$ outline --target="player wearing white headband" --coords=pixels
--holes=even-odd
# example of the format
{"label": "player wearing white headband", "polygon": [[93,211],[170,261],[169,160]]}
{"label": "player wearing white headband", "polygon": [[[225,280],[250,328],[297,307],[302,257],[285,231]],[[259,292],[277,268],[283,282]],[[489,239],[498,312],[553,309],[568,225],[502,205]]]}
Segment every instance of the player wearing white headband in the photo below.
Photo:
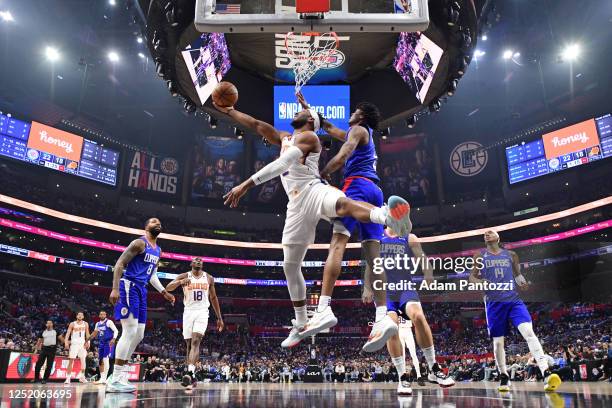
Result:
{"label": "player wearing white headband", "polygon": [[322,219],[329,220],[338,217],[350,216],[362,222],[370,222],[389,225],[395,230],[407,233],[411,225],[409,218],[409,204],[403,199],[396,196],[389,197],[388,206],[377,207],[364,202],[348,199],[342,191],[329,185],[319,175],[319,159],[322,148],[317,133],[321,125],[322,117],[313,109],[305,109],[297,113],[291,123],[293,133],[278,130],[269,124],[242,113],[231,107],[221,107],[214,105],[218,110],[227,114],[237,123],[254,131],[266,139],[269,143],[281,146],[281,153],[279,158],[266,166],[224,196],[225,204],[235,208],[249,189],[279,176],[289,199],[282,240],[284,256],[284,271],[290,296],[295,310],[295,318],[292,322],[292,329],[288,337],[282,342],[281,347],[293,347],[306,337],[299,333],[307,322],[306,297],[306,284],[300,268],[309,245],[314,243],[317,223]]}

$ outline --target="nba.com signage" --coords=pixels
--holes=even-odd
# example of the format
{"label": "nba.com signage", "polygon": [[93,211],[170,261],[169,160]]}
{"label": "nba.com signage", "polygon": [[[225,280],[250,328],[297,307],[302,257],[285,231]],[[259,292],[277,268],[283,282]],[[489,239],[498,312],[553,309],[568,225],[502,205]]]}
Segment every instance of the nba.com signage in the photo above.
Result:
{"label": "nba.com signage", "polygon": [[488,160],[488,154],[481,143],[470,141],[468,142],[464,142],[458,145],[451,151],[449,161],[450,166],[454,173],[463,177],[469,177],[477,175],[486,167]]}
{"label": "nba.com signage", "polygon": [[178,160],[172,157],[168,157],[158,156],[147,152],[135,151],[128,155],[128,172],[125,184],[128,189],[137,191],[167,195],[175,195],[179,189],[181,173],[181,168]]}
{"label": "nba.com signage", "polygon": [[[319,113],[336,126],[342,128],[347,128],[350,115],[350,87],[346,85],[312,85],[302,87],[302,93],[309,104],[311,109]],[[274,124],[277,129],[288,131],[292,131],[291,123],[296,113],[300,112],[303,108],[296,100],[294,86],[274,86]]]}

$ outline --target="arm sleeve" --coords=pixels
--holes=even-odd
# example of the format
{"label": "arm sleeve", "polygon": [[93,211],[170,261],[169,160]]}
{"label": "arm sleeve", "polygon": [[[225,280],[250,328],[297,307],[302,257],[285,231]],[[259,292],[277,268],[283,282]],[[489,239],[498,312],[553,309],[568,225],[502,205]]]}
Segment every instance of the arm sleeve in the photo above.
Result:
{"label": "arm sleeve", "polygon": [[280,157],[267,165],[251,177],[251,178],[255,185],[259,185],[271,180],[285,172],[291,165],[305,154],[296,146],[292,146],[282,153]]}
{"label": "arm sleeve", "polygon": [[157,270],[156,270],[151,274],[150,281],[151,285],[159,292],[161,293],[162,292],[165,290],[164,286],[162,285],[157,275]]}
{"label": "arm sleeve", "polygon": [[114,323],[114,322],[109,319],[107,325],[113,332],[113,339],[116,339],[118,335],[119,332]]}

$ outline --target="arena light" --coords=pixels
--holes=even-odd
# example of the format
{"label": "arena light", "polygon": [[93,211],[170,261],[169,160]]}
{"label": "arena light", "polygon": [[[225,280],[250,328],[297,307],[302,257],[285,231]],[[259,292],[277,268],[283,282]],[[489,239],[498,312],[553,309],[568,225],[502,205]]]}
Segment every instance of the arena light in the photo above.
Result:
{"label": "arena light", "polygon": [[477,49],[474,53],[474,57],[477,59],[482,57],[487,54],[486,53],[485,51]]}
{"label": "arena light", "polygon": [[483,40],[481,41],[486,41],[488,40],[488,36],[485,34],[483,34],[481,38]]}
{"label": "arena light", "polygon": [[137,43],[142,44],[143,42],[143,38],[139,36],[138,38],[137,36]]}
{"label": "arena light", "polygon": [[59,60],[60,59],[60,55],[59,51],[55,48],[51,46],[47,46],[45,49],[45,55],[47,59],[51,62],[55,62]]}
{"label": "arena light", "polygon": [[505,50],[502,56],[504,60],[508,60],[511,59],[514,53],[513,51],[509,49],[510,50]]}
{"label": "arena light", "polygon": [[412,116],[407,119],[406,118],[406,123],[407,127],[411,129],[415,127],[416,125],[417,120],[417,116],[416,115],[412,115]]}
{"label": "arena light", "polygon": [[116,6],[117,2],[116,4],[116,0],[110,0],[108,1],[109,5],[114,6]]}
{"label": "arena light", "polygon": [[8,22],[14,22],[14,18],[10,11],[6,10],[2,10],[4,11],[0,11],[0,17],[3,21]]}
{"label": "arena light", "polygon": [[574,61],[580,56],[581,50],[580,46],[577,44],[572,44],[567,46],[566,46],[562,53],[562,58],[567,61]]}
{"label": "arena light", "polygon": [[214,116],[210,115],[208,120],[210,128],[215,129],[217,128],[218,122],[216,118]]}
{"label": "arena light", "polygon": [[168,86],[168,89],[172,96],[174,97],[178,96],[178,89],[176,83],[173,81],[169,81],[167,82]]}
{"label": "arena light", "polygon": [[146,58],[146,55],[144,53],[140,52],[138,54],[139,58],[144,59]]}
{"label": "arena light", "polygon": [[449,84],[448,86],[447,93],[448,96],[453,96],[456,91],[458,84],[458,79],[453,79]]}
{"label": "arena light", "polygon": [[119,54],[115,51],[109,51],[107,55],[107,57],[111,63],[117,63],[120,59],[120,58]]}
{"label": "arena light", "polygon": [[521,56],[520,52],[515,52],[512,57],[515,58],[515,59],[520,57]]}
{"label": "arena light", "polygon": [[441,103],[438,99],[434,99],[430,104],[429,107],[429,111],[432,113],[438,112],[439,111],[441,107]]}

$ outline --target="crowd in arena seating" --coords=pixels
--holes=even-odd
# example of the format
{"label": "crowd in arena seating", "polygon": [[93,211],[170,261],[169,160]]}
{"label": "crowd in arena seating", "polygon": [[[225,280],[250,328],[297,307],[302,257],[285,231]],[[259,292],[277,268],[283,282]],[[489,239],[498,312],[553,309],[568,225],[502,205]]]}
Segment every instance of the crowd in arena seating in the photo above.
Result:
{"label": "crowd in arena seating", "polygon": [[[319,336],[313,346],[308,342],[294,349],[287,350],[279,348],[280,338],[249,335],[247,324],[233,330],[221,333],[210,331],[206,334],[202,350],[203,355],[196,374],[201,381],[264,381],[277,382],[302,380],[310,357],[310,347],[314,348],[325,378],[330,381],[346,382],[357,381],[394,381],[398,377],[385,350],[371,355],[359,352],[364,339],[359,337]],[[53,320],[58,331],[64,333],[76,310],[85,310],[87,320],[92,324],[99,310],[110,308],[103,297],[74,293],[58,284],[52,285],[36,282],[2,281],[0,288],[0,348],[31,352],[47,318]],[[555,305],[553,313],[551,305],[534,304],[529,307],[536,318],[534,326],[556,370],[568,381],[579,375],[569,367],[571,362],[594,361],[598,379],[610,379],[610,362],[612,358],[610,322],[610,304],[597,306],[589,304]],[[482,311],[475,316],[468,317],[461,311],[477,309],[479,305],[471,304],[466,305],[437,303],[424,305],[426,315],[434,333],[436,349],[443,365],[454,378],[461,381],[496,380],[497,373],[492,357],[482,356],[491,352],[491,343],[484,326],[478,324]],[[136,362],[142,362],[146,381],[170,381],[178,378],[182,372],[185,347],[179,328],[172,328],[165,324],[155,324],[147,330],[144,340],[137,350]],[[540,375],[532,359],[517,332],[507,339],[508,366],[514,380],[533,381]],[[291,308],[246,308],[238,310],[224,305],[220,300],[225,313],[239,312],[247,315],[249,325],[277,326],[287,324],[291,314]],[[364,325],[374,312],[368,305],[359,309],[335,307],[341,326],[353,326]],[[89,351],[87,373],[95,377],[98,364],[96,346]],[[421,360],[421,372],[426,374],[427,368]],[[161,304],[152,303],[150,307],[158,308]],[[67,353],[60,347],[60,355]]]}

